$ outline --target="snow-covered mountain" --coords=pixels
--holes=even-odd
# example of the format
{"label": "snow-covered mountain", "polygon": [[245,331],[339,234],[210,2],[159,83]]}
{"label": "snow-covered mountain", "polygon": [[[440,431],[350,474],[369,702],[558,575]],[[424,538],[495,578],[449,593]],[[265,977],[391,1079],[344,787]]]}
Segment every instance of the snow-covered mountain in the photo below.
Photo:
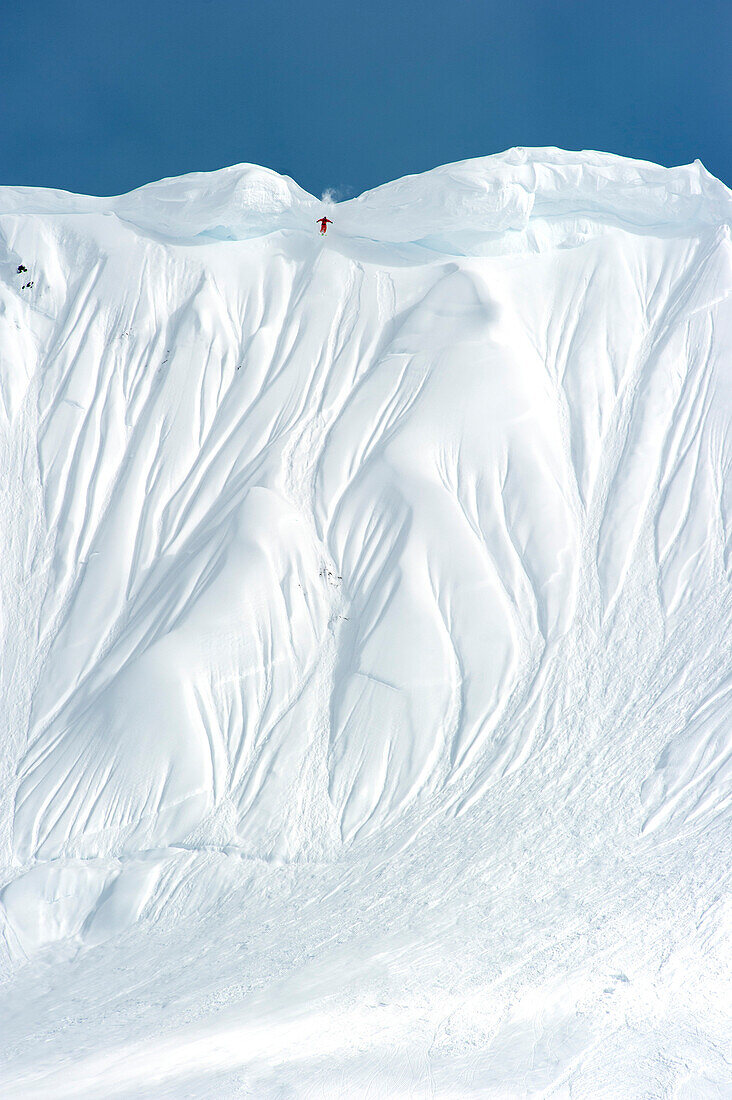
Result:
{"label": "snow-covered mountain", "polygon": [[[729,866],[732,742],[731,193],[698,164],[672,170],[603,154],[521,149],[408,177],[341,204],[322,204],[287,178],[251,165],[163,181],[111,200],[29,188],[0,188],[0,922],[3,966],[0,1089],[3,1097],[488,1096],[723,1097],[732,1089]],[[334,223],[322,238],[315,220],[325,213]]]}

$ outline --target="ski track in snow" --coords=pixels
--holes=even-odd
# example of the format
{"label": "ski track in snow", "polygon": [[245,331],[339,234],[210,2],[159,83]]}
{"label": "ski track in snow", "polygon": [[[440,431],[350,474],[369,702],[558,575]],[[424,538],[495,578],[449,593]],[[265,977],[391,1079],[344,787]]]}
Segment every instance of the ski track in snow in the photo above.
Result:
{"label": "ski track in snow", "polygon": [[335,222],[324,239],[315,230],[323,206],[286,178],[250,165],[160,182],[113,200],[22,188],[0,188],[0,851],[0,964],[2,968],[0,1091],[4,1097],[491,1096],[724,1097],[732,1091],[729,864],[732,785],[731,571],[730,193],[698,165],[671,170],[602,154],[515,150],[409,177],[326,209]]}

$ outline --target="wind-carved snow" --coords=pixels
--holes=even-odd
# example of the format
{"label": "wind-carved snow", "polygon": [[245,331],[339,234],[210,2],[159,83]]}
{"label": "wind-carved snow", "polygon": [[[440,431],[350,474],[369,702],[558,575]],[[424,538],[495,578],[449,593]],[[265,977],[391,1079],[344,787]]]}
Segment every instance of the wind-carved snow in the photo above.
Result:
{"label": "wind-carved snow", "polygon": [[[135,930],[183,927],[193,913],[217,913],[242,888],[247,902],[207,935],[258,937],[257,905],[281,938],[248,958],[264,989],[291,964],[267,962],[288,949],[320,966],[313,990],[338,989],[341,969],[355,966],[352,1031],[372,1050],[361,1007],[371,979],[357,978],[365,948],[332,948],[333,926],[359,928],[364,905],[381,929],[403,924],[408,882],[422,909],[405,923],[415,929],[429,911],[448,972],[423,953],[425,928],[385,953],[422,975],[422,992],[392,976],[388,1000],[403,1007],[379,1031],[396,1061],[376,1051],[351,1066],[348,1041],[324,1039],[337,1016],[314,991],[301,1034],[312,1059],[301,1080],[284,1022],[260,1064],[235,1046],[217,1062],[204,1039],[200,1061],[173,1074],[165,1049],[133,1048],[155,1069],[158,1095],[235,1095],[235,1079],[265,1096],[293,1077],[295,1094],[361,1095],[375,1078],[380,1095],[562,1095],[565,1087],[645,1095],[635,1063],[661,1067],[661,1095],[719,1095],[730,1084],[720,1011],[667,979],[668,1024],[623,1045],[621,1019],[649,1020],[651,995],[640,981],[608,977],[609,956],[679,961],[704,922],[690,981],[721,990],[723,850],[729,853],[730,747],[730,193],[698,165],[670,170],[599,154],[517,150],[398,181],[325,210],[335,222],[324,239],[315,230],[323,206],[284,177],[249,165],[162,182],[113,200],[7,187],[0,192],[0,348],[3,797],[0,831],[6,853],[2,902],[7,968],[69,943],[113,957],[122,935],[138,968],[147,969]],[[44,1052],[45,1078],[17,1036],[5,1095],[66,1095],[63,1049]],[[92,1060],[77,1070],[68,1095],[126,1095],[145,1093],[131,1060],[123,1072]],[[645,944],[630,927],[663,881],[673,896],[690,873],[688,852],[695,852],[693,901],[658,916]],[[494,939],[483,924],[482,895],[495,907]],[[669,1059],[668,1043],[685,1049],[689,1070]],[[284,921],[299,896],[303,920]]]}

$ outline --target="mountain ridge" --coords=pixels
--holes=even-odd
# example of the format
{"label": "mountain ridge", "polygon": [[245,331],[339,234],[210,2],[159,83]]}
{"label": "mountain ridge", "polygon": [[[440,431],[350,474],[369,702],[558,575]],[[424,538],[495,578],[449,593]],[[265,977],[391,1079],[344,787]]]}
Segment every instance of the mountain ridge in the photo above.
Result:
{"label": "mountain ridge", "polygon": [[[158,182],[108,200],[0,187],[0,724],[3,733],[0,847],[3,972],[20,1006],[3,1086],[8,1094],[114,1094],[114,1056],[104,1054],[108,1026],[133,1053],[118,1089],[149,1089],[142,1066],[156,1066],[158,1095],[190,1095],[167,1059],[182,1035],[201,1056],[202,1096],[219,1070],[268,1096],[280,1086],[359,1090],[362,1074],[393,1096],[417,1088],[501,1096],[529,1085],[543,1096],[601,1081],[617,1095],[640,1095],[637,1065],[652,1065],[667,1089],[686,1087],[678,1048],[710,1089],[725,1081],[724,844],[729,841],[732,452],[730,192],[698,164],[670,170],[605,154],[515,150],[407,177],[330,207],[271,171],[245,166]],[[216,1005],[247,1035],[258,1035],[257,1012],[272,1020],[268,1067],[227,1040]],[[29,988],[43,968],[64,976],[43,1024]],[[148,937],[167,961],[165,1007],[156,1015]],[[87,1028],[100,1052],[71,1073],[70,1047]],[[262,994],[229,985],[247,942],[246,960]],[[85,1004],[68,1036],[52,1029],[77,996]],[[113,1005],[102,988],[108,965],[129,996]],[[325,209],[335,222],[322,238],[314,220]],[[292,1030],[313,1054],[299,1057],[287,1037]],[[143,1007],[128,993],[136,981],[149,990]],[[353,1036],[341,1034],[340,1013],[351,1013]],[[211,972],[198,947],[213,943]],[[189,1005],[182,1031],[175,1004]]]}

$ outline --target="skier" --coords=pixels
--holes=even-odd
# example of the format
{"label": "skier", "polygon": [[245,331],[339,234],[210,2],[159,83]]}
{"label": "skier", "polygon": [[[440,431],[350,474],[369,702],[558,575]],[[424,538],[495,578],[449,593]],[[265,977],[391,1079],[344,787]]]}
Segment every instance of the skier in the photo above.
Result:
{"label": "skier", "polygon": [[331,220],[326,217],[321,218],[316,220],[320,225],[320,234],[325,235],[327,231],[327,224],[333,224]]}

